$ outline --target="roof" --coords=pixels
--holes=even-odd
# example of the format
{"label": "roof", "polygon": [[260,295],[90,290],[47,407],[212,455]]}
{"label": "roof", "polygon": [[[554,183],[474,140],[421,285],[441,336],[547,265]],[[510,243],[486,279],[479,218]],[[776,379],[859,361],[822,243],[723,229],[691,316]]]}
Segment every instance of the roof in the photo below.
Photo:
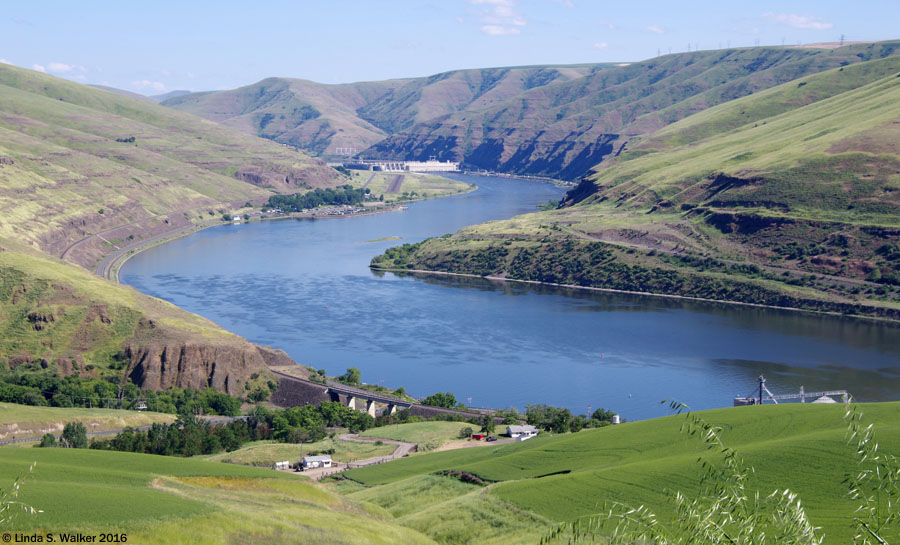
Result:
{"label": "roof", "polygon": [[319,456],[307,456],[303,458],[303,463],[312,462],[331,462],[332,460],[330,456],[326,455],[321,455]]}
{"label": "roof", "polygon": [[507,429],[509,433],[535,433],[538,431],[536,427],[531,425],[508,425]]}

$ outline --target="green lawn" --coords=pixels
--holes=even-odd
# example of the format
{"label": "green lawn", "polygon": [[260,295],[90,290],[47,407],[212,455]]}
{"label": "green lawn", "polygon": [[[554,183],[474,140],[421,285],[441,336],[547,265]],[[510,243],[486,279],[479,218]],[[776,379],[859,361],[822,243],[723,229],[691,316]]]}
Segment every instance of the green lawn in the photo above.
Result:
{"label": "green lawn", "polygon": [[419,452],[436,449],[448,441],[459,438],[459,433],[463,428],[470,427],[477,431],[478,426],[463,422],[453,422],[433,421],[431,422],[423,422],[385,426],[371,429],[359,434],[363,436],[390,439],[419,444]]}
{"label": "green lawn", "polygon": [[[680,490],[689,493],[697,489],[700,472],[697,457],[705,455],[699,441],[678,432],[686,417],[676,416],[555,436],[542,436],[526,442],[494,447],[441,452],[404,459],[388,464],[351,470],[344,475],[373,488],[355,495],[376,495],[382,486],[447,470],[467,471],[496,484],[490,488],[490,496],[554,521],[564,521],[600,511],[603,501],[612,500],[653,507],[664,519],[672,514],[666,491]],[[856,468],[852,450],[845,442],[844,407],[806,404],[722,409],[700,413],[707,421],[723,427],[723,440],[756,469],[749,488],[766,495],[778,488],[789,488],[799,493],[813,523],[824,528],[827,543],[848,543],[852,537],[848,522],[856,508],[847,498],[843,476]],[[861,404],[867,423],[873,421],[883,452],[900,451],[900,403]]]}
{"label": "green lawn", "polygon": [[19,531],[126,532],[130,543],[169,544],[262,543],[283,544],[334,543],[433,543],[425,536],[383,520],[382,510],[340,497],[311,483],[303,477],[262,469],[190,459],[103,451],[56,449],[7,449],[0,452],[0,482],[5,489],[16,477],[26,474],[30,463],[37,462],[32,475],[21,485],[20,500],[44,512],[36,515],[19,515],[8,528]]}

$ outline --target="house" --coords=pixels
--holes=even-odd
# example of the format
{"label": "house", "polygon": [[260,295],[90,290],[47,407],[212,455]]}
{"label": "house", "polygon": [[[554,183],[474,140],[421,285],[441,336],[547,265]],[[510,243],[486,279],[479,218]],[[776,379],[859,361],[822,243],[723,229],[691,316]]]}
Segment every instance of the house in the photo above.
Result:
{"label": "house", "polygon": [[315,468],[328,468],[332,467],[332,460],[330,456],[326,455],[322,455],[320,456],[307,456],[302,459],[301,465],[303,470]]}
{"label": "house", "polygon": [[527,425],[511,425],[507,427],[507,436],[521,440],[528,439],[537,435],[538,431],[535,426]]}

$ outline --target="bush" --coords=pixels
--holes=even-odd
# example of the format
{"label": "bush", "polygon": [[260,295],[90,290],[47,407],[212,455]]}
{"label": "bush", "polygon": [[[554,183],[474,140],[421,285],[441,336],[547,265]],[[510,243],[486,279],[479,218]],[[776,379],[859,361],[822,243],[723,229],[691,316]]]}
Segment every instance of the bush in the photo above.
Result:
{"label": "bush", "polygon": [[467,439],[471,437],[473,433],[473,429],[470,427],[465,427],[460,430],[458,437],[461,439]]}

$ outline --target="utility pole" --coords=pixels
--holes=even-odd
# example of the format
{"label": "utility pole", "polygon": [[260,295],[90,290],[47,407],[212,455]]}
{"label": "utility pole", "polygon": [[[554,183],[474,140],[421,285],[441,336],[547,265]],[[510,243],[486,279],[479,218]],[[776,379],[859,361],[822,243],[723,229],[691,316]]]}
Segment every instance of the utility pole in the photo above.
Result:
{"label": "utility pole", "polygon": [[844,44],[845,39],[845,35],[843,34],[841,34],[840,41],[840,46],[842,47]]}

